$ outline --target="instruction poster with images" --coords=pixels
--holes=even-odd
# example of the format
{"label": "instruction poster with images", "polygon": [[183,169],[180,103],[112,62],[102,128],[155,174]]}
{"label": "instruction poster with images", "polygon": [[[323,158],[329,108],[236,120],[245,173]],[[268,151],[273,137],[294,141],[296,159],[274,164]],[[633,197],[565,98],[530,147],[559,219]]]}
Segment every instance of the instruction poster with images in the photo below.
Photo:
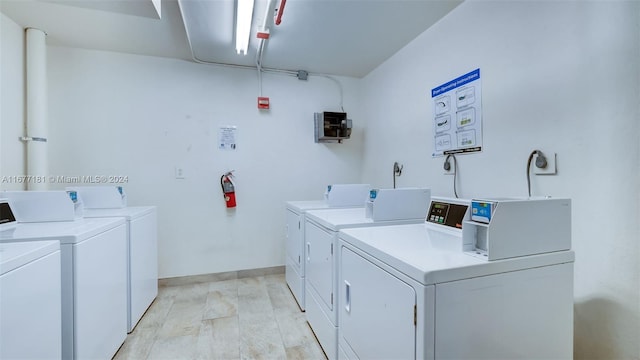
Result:
{"label": "instruction poster with images", "polygon": [[219,129],[218,140],[219,150],[236,150],[236,144],[237,126],[222,126]]}
{"label": "instruction poster with images", "polygon": [[482,150],[482,127],[481,86],[480,69],[477,69],[432,89],[434,141],[434,157],[450,154],[477,152]]}

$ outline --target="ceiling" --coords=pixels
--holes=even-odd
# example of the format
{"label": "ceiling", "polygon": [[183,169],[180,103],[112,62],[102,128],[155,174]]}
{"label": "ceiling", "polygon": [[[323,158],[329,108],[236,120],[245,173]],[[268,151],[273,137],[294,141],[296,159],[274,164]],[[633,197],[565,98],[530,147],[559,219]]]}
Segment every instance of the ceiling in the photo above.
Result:
{"label": "ceiling", "polygon": [[[233,0],[161,0],[124,0],[0,0],[0,11],[23,27],[39,28],[46,32],[48,45],[72,47],[210,62],[254,66],[258,41],[252,34],[249,55],[236,55],[233,29],[235,6]],[[265,47],[262,63],[263,67],[291,70],[305,70],[313,73],[363,77],[462,2],[455,0],[287,0],[280,26],[274,26],[272,12],[266,13],[267,0],[256,0],[253,33],[266,18],[271,35]]]}

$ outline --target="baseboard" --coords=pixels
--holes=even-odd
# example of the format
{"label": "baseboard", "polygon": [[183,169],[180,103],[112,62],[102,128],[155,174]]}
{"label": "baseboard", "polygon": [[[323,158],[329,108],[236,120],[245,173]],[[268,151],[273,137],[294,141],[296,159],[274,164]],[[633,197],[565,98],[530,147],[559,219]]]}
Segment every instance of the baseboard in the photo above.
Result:
{"label": "baseboard", "polygon": [[158,279],[158,285],[162,287],[184,285],[202,283],[229,280],[270,275],[285,274],[285,267],[283,264],[282,266],[234,271],[217,273],[186,276]]}

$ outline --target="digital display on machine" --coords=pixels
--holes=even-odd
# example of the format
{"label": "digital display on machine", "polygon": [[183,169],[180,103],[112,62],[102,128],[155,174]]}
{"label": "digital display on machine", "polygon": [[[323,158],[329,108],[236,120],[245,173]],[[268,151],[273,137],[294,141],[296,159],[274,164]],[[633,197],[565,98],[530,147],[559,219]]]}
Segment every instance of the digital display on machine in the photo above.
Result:
{"label": "digital display on machine", "polygon": [[426,221],[447,226],[461,229],[465,214],[467,210],[468,206],[464,205],[439,202],[433,201],[427,215]]}
{"label": "digital display on machine", "polygon": [[0,204],[0,225],[8,223],[15,222],[16,220],[12,211],[8,203],[4,202],[3,202],[1,203]]}

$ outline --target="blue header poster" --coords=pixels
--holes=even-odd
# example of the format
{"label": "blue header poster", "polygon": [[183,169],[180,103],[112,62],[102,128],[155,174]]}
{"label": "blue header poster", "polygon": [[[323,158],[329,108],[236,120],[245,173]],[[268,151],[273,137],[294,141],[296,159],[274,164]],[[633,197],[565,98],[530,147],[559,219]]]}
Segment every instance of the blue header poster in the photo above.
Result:
{"label": "blue header poster", "polygon": [[434,141],[434,152],[431,156],[435,157],[452,154],[478,152],[482,150],[482,118],[480,69],[477,69],[432,89]]}

